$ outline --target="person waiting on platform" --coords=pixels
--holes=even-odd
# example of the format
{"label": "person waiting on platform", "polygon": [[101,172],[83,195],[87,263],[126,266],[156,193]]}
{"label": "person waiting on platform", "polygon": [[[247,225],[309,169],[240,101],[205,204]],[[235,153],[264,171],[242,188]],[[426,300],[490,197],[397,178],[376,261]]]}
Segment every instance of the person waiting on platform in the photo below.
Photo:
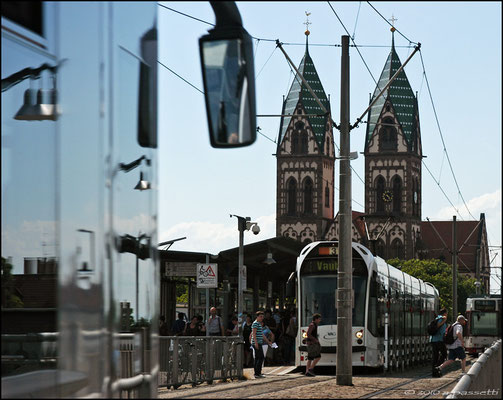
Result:
{"label": "person waiting on platform", "polygon": [[217,311],[215,307],[211,307],[210,312],[210,316],[207,322],[207,327],[208,335],[211,336],[225,336],[224,327],[221,317],[217,315]]}
{"label": "person waiting on platform", "polygon": [[178,319],[173,323],[172,328],[172,334],[176,336],[181,336],[185,327],[186,323],[184,319],[185,315],[185,314],[181,312],[179,313],[178,314]]}
{"label": "person waiting on platform", "polygon": [[199,321],[197,316],[193,316],[191,320],[190,324],[186,324],[183,334],[183,336],[202,336],[205,334],[204,333],[201,328],[201,324]]}
{"label": "person waiting on platform", "polygon": [[308,358],[306,365],[306,376],[316,376],[314,372],[314,368],[319,361],[321,357],[321,346],[318,337],[317,328],[321,321],[321,314],[315,313],[312,318],[312,322],[310,324],[308,328],[306,342],[307,346]]}
{"label": "person waiting on platform", "polygon": [[257,311],[255,320],[252,325],[251,342],[254,355],[254,375],[256,379],[261,378],[265,378],[265,375],[262,374],[262,367],[264,360],[264,354],[262,346],[264,342],[267,344],[271,343],[268,339],[263,333],[262,323],[264,316],[263,311]]}

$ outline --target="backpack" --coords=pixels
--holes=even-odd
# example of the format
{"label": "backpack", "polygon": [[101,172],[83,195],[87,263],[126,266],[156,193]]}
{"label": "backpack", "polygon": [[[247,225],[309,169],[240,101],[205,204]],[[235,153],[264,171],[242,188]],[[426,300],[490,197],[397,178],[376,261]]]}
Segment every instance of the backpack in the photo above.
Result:
{"label": "backpack", "polygon": [[438,331],[439,327],[438,326],[438,320],[436,317],[435,319],[429,322],[427,326],[427,333],[430,335],[435,335]]}
{"label": "backpack", "polygon": [[450,345],[454,343],[456,341],[457,337],[454,337],[453,332],[454,323],[447,328],[445,333],[444,335],[443,342],[448,345]]}

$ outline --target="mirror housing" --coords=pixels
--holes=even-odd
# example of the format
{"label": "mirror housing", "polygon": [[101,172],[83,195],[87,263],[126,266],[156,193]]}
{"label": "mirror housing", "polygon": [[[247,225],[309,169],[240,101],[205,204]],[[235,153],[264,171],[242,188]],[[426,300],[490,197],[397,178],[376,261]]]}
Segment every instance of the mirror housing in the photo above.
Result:
{"label": "mirror housing", "polygon": [[251,145],[256,139],[255,75],[254,70],[253,49],[251,37],[242,25],[240,15],[234,2],[210,2],[215,12],[217,23],[207,34],[199,39],[200,54],[209,131],[211,146],[217,148],[230,148]]}

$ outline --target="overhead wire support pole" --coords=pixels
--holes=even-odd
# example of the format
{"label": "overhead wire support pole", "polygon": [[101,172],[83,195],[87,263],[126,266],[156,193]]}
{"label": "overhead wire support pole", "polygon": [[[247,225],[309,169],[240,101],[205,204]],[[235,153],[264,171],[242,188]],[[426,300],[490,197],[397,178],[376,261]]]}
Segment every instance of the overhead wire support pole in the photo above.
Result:
{"label": "overhead wire support pole", "polygon": [[280,41],[277,38],[276,43],[277,47],[279,47],[282,52],[285,56],[290,65],[293,67],[297,75],[301,78],[302,82],[306,85],[306,87],[314,98],[317,103],[320,107],[324,113],[324,115],[328,115],[332,123],[336,129],[341,129],[331,117],[328,112],[328,111],[323,105],[310,86],[303,76],[296,67],[288,55],[284,50]]}
{"label": "overhead wire support pole", "polygon": [[350,123],[349,119],[350,113],[350,79],[349,56],[349,35],[342,35],[341,40],[342,45],[341,66],[341,98],[340,113],[341,117],[340,130],[340,179],[339,212],[340,222],[338,250],[339,254],[339,265],[337,277],[336,305],[337,309],[337,327],[336,338],[337,342],[336,365],[336,385],[352,386],[352,342],[351,338],[352,322],[352,233],[351,227],[352,221],[351,192],[350,143]]}
{"label": "overhead wire support pole", "polygon": [[350,130],[356,128],[371,108],[383,94],[387,90],[391,84],[399,75],[410,60],[415,54],[416,52],[420,50],[421,44],[420,42],[414,49],[414,50],[404,63],[396,72],[381,91],[363,113],[356,121],[355,124],[350,127]]}

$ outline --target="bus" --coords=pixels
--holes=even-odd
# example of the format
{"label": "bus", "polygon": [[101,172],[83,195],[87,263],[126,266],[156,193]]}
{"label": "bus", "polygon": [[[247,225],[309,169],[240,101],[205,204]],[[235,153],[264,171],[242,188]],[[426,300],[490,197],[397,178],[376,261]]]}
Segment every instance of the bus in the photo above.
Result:
{"label": "bus", "polygon": [[464,342],[466,352],[473,355],[481,353],[495,341],[501,338],[501,297],[497,296],[481,296],[477,297],[471,297],[467,298],[466,309],[466,316],[468,320],[466,328],[466,333]]}
{"label": "bus", "polygon": [[[352,276],[353,304],[351,337],[353,366],[380,368],[393,368],[404,367],[430,359],[430,352],[426,327],[429,321],[434,318],[439,302],[437,289],[431,284],[415,278],[390,265],[360,244],[352,242]],[[298,324],[299,331],[296,340],[296,366],[304,366],[307,361],[307,346],[301,341],[307,336],[307,330],[313,314],[319,313],[322,317],[318,332],[321,348],[321,359],[317,365],[322,366],[336,366],[337,320],[336,298],[338,263],[338,241],[321,241],[308,244],[301,252],[297,260],[296,268]]]}

